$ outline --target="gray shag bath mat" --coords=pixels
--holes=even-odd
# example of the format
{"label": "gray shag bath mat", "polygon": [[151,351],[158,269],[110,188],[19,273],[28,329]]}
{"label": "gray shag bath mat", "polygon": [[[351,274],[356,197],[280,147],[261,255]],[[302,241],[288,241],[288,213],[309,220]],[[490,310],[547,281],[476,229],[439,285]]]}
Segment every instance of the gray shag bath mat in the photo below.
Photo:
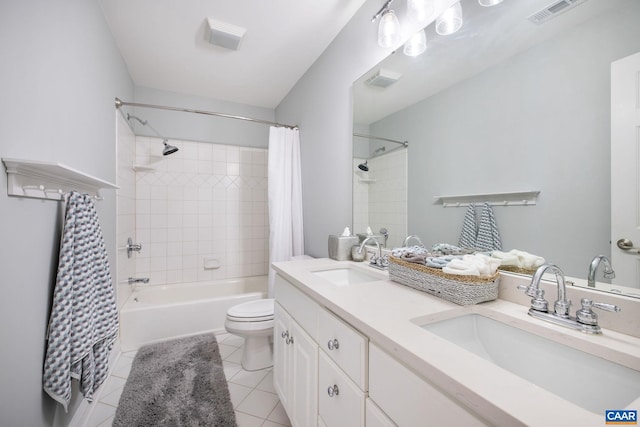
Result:
{"label": "gray shag bath mat", "polygon": [[236,426],[235,415],[231,401],[218,346],[214,334],[205,334],[144,346],[138,350],[118,405],[113,425],[117,427],[173,426]]}

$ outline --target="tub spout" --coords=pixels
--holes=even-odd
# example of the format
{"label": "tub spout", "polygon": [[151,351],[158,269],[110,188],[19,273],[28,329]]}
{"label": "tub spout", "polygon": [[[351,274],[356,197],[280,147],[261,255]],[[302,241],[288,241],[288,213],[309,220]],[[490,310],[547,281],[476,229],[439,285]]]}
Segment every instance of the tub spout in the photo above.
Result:
{"label": "tub spout", "polygon": [[139,278],[129,277],[128,280],[128,284],[132,284],[141,283],[148,284],[150,280],[149,278]]}

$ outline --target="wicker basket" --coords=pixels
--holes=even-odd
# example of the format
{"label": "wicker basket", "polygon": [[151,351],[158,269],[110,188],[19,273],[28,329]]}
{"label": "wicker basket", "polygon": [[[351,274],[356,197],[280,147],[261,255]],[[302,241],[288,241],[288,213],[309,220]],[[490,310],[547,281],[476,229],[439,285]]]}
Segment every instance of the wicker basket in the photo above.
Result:
{"label": "wicker basket", "polygon": [[429,267],[419,264],[407,262],[395,257],[390,257],[389,270],[390,279],[401,284],[433,295],[460,305],[470,305],[498,299],[498,284],[500,275],[496,272],[493,276],[486,277],[456,275],[444,273],[439,269]]}
{"label": "wicker basket", "polygon": [[532,275],[536,273],[537,268],[532,269],[524,268],[513,266],[504,266],[502,265],[497,268],[500,270],[515,273],[527,275]]}

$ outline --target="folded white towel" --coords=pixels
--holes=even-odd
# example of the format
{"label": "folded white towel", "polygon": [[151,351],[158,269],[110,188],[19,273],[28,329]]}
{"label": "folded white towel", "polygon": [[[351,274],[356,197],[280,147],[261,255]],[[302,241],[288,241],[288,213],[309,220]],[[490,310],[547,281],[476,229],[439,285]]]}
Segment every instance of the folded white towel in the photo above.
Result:
{"label": "folded white towel", "polygon": [[491,257],[500,260],[502,266],[512,266],[522,268],[533,269],[538,267],[545,263],[545,258],[523,251],[514,249],[508,252],[494,251],[491,253]]}
{"label": "folded white towel", "polygon": [[443,268],[443,272],[451,274],[466,275],[470,275],[482,277],[489,277],[495,274],[500,263],[499,259],[495,259],[483,254],[476,254],[472,255],[466,255],[461,258],[463,259],[455,259],[450,262]]}

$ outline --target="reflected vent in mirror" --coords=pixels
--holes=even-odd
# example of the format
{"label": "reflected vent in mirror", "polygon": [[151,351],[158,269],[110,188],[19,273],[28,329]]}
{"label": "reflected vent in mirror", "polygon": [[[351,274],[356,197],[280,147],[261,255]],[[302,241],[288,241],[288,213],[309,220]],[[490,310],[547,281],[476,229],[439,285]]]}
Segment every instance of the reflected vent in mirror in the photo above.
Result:
{"label": "reflected vent in mirror", "polygon": [[385,88],[391,85],[399,80],[402,74],[383,69],[379,69],[378,71],[366,80],[366,85],[371,86]]}
{"label": "reflected vent in mirror", "polygon": [[528,20],[536,24],[541,24],[557,16],[562,13],[567,11],[583,3],[588,0],[560,0],[552,3],[540,11],[529,16]]}

